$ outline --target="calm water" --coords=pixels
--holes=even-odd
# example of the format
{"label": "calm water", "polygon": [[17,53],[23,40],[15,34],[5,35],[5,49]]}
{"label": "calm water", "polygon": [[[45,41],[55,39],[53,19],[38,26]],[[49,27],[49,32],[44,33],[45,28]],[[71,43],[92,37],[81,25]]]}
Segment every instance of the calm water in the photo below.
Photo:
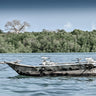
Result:
{"label": "calm water", "polygon": [[[96,77],[67,77],[63,76],[59,77],[35,77],[21,76],[19,75],[13,70],[9,67],[7,66],[9,65],[3,64],[5,65],[0,65],[0,96],[96,96]],[[96,53],[33,53],[35,54],[31,53],[33,54],[0,54],[0,61],[11,61],[22,60],[22,64],[38,65],[40,64],[42,60],[41,59],[42,56],[46,56],[50,57],[52,61],[59,62],[75,62],[76,58],[82,58],[82,61],[84,61],[84,58],[89,57],[91,57],[95,59],[96,61]]]}

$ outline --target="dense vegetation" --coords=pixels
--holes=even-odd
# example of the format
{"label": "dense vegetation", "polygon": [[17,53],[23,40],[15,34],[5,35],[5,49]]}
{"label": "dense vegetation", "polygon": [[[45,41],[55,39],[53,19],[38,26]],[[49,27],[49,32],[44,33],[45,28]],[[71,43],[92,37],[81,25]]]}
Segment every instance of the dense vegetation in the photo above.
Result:
{"label": "dense vegetation", "polygon": [[25,53],[42,52],[96,52],[96,30],[91,31],[91,32],[79,30],[76,29],[71,32],[65,32],[64,30],[52,31],[43,30],[42,32],[28,32],[16,34],[17,33],[5,33],[1,31],[3,30],[0,30],[0,53]]}

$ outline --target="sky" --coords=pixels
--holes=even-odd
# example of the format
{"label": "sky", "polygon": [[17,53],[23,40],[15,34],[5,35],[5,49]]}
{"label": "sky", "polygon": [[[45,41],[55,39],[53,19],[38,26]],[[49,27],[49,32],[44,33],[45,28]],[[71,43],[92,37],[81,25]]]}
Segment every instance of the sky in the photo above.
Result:
{"label": "sky", "polygon": [[5,30],[4,24],[5,25],[8,21],[16,20],[20,20],[22,22],[26,21],[27,22],[31,25],[30,26],[26,31],[31,31],[29,32],[36,31],[34,32],[42,31],[42,29],[51,30],[63,29],[68,32],[75,30],[73,29],[78,29],[82,30],[89,31],[96,29],[96,0],[0,0],[0,30],[1,28],[4,32]]}

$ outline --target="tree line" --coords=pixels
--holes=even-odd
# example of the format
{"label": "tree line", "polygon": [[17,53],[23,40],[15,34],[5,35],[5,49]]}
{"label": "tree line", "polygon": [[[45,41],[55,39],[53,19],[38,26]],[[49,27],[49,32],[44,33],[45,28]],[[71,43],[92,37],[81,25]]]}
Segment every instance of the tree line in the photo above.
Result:
{"label": "tree line", "polygon": [[7,33],[2,31],[1,29],[0,32],[0,53],[33,53],[40,52],[38,53],[43,52],[96,52],[96,30],[90,31],[84,31],[77,29],[76,29],[71,32],[67,32],[64,30],[59,29],[55,31],[49,31],[45,29],[43,29],[42,32],[31,32],[17,33],[19,34],[13,33],[7,32]]}

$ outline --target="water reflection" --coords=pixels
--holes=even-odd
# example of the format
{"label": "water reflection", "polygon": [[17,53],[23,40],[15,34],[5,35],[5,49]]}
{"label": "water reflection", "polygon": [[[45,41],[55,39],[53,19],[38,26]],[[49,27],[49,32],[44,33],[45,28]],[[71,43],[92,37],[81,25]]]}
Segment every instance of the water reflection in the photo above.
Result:
{"label": "water reflection", "polygon": [[96,76],[90,76],[86,77],[82,76],[75,76],[77,77],[73,76],[75,77],[71,76],[55,76],[57,77],[53,76],[29,76],[17,75],[18,76],[8,77],[10,79],[25,79],[32,78],[30,79],[34,78],[35,80],[35,78],[39,79],[43,79],[56,80],[64,81],[65,80],[72,80],[80,82],[85,82],[83,81],[87,82],[85,81],[90,82],[91,82],[95,80],[96,80]]}

